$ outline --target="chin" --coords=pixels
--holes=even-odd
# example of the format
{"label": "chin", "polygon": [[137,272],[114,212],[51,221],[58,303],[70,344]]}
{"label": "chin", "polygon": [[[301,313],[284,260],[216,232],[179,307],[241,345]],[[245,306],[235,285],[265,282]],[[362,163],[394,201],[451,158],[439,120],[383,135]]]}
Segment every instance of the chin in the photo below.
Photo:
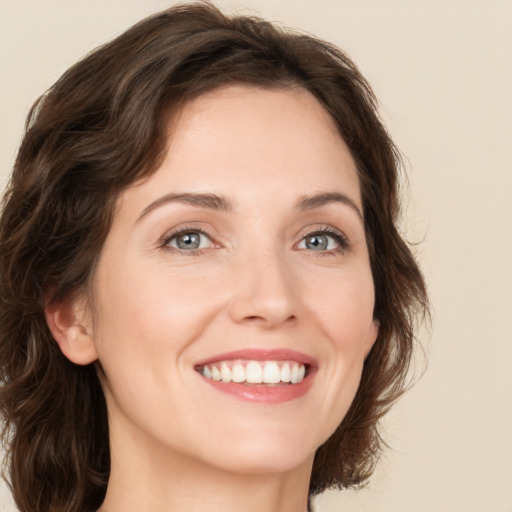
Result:
{"label": "chin", "polygon": [[210,464],[230,473],[247,474],[264,474],[285,473],[303,465],[310,468],[317,448],[325,439],[315,440],[303,433],[294,434],[286,431],[274,432],[256,428],[247,436],[232,437],[226,447],[217,443],[213,454],[210,449],[206,456]]}
{"label": "chin", "polygon": [[224,459],[221,464],[216,464],[217,467],[225,472],[243,475],[248,475],[283,474],[295,470],[302,465],[311,468],[315,452],[306,454],[302,453],[286,453],[282,450],[269,450],[262,453],[247,453],[236,455],[236,461],[235,456],[231,456],[229,461]]}

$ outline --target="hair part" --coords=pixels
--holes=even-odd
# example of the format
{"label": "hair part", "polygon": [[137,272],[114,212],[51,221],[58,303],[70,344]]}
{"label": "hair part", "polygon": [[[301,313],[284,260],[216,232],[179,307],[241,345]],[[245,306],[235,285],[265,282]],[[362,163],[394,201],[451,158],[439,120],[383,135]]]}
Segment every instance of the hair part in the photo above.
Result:
{"label": "hair part", "polygon": [[404,390],[414,345],[414,319],[429,309],[423,278],[413,255],[396,228],[400,205],[398,174],[401,168],[400,156],[378,116],[376,96],[350,59],[339,49],[309,35],[287,31],[256,17],[226,16],[208,2],[176,6],[146,19],[76,63],[32,108],[4,201],[0,225],[0,408],[5,422],[3,435],[14,498],[21,512],[47,512],[96,511],[104,500],[110,469],[107,410],[95,365],[76,366],[64,357],[49,331],[44,314],[47,305],[88,289],[109,231],[120,191],[155,172],[166,153],[169,122],[184,104],[209,90],[234,83],[267,88],[303,88],[313,94],[330,114],[356,162],[360,181],[371,267],[375,285],[375,316],[380,322],[379,336],[366,360],[357,396],[338,429],[317,451],[310,486],[311,495],[332,487],[344,488],[361,484],[370,477],[383,446],[377,423]]}

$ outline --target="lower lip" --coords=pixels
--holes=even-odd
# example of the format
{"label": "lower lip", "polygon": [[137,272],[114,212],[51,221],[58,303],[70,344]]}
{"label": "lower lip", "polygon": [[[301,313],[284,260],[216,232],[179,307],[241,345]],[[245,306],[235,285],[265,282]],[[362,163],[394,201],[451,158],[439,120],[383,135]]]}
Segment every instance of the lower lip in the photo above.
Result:
{"label": "lower lip", "polygon": [[273,386],[263,385],[249,385],[231,382],[227,383],[202,377],[204,381],[218,391],[231,395],[235,398],[243,401],[267,404],[276,404],[295,400],[305,395],[312,385],[315,372],[311,367],[310,370],[304,380],[296,384],[282,384]]}

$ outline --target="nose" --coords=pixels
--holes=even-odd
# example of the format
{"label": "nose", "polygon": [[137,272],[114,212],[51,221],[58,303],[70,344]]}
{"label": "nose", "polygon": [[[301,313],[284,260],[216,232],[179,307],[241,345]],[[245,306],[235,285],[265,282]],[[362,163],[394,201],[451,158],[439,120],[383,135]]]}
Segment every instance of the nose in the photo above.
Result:
{"label": "nose", "polygon": [[270,329],[283,324],[293,322],[297,319],[298,307],[297,281],[294,277],[292,270],[285,260],[277,254],[253,252],[251,256],[245,257],[243,262],[239,263],[233,277],[233,294],[229,309],[230,316],[234,322],[250,324],[266,329]]}

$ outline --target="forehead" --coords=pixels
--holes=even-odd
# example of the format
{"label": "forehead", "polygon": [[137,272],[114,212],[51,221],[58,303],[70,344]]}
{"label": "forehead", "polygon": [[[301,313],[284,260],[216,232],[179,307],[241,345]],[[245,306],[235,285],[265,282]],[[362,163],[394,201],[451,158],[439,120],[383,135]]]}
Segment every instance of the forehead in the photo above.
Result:
{"label": "forehead", "polygon": [[171,192],[213,192],[232,197],[235,207],[238,200],[266,201],[275,200],[277,190],[285,203],[288,195],[291,201],[296,202],[298,194],[310,194],[336,190],[351,195],[354,201],[360,206],[359,182],[355,164],[331,117],[313,95],[301,88],[279,89],[266,89],[240,85],[219,88],[204,94],[187,103],[170,122],[167,154],[161,166],[149,179],[125,192],[122,196],[132,196],[135,190],[141,201],[151,201],[156,195]]}

